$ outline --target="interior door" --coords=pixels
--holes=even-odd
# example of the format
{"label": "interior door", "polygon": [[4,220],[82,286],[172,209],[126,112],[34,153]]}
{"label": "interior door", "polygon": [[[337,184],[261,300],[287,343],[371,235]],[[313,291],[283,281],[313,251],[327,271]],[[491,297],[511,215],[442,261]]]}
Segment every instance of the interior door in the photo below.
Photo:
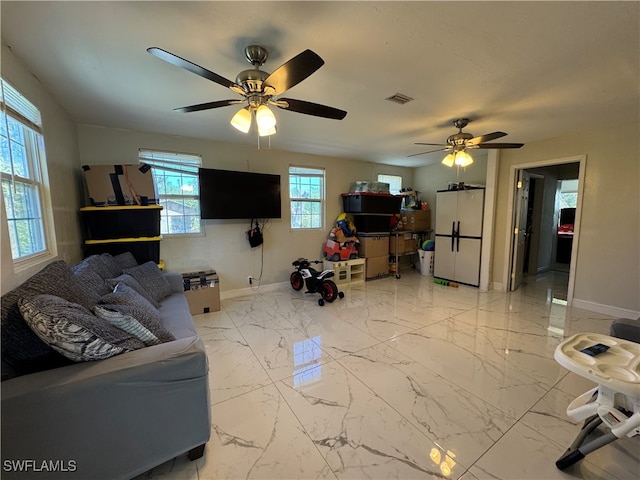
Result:
{"label": "interior door", "polygon": [[516,188],[516,207],[514,211],[514,228],[513,233],[510,284],[510,291],[516,290],[522,282],[525,256],[525,249],[527,230],[527,220],[530,177],[529,173],[523,170],[519,170]]}

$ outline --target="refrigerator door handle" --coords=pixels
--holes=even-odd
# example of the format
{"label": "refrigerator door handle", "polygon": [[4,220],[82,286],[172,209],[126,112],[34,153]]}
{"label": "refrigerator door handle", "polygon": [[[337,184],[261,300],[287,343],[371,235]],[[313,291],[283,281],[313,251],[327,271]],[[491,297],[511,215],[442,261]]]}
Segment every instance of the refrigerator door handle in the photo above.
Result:
{"label": "refrigerator door handle", "polygon": [[451,242],[451,250],[453,253],[454,249],[454,244],[456,235],[455,226],[455,221],[452,222]]}
{"label": "refrigerator door handle", "polygon": [[460,241],[460,221],[458,221],[456,236],[457,238],[457,244],[456,251],[460,252],[459,251]]}

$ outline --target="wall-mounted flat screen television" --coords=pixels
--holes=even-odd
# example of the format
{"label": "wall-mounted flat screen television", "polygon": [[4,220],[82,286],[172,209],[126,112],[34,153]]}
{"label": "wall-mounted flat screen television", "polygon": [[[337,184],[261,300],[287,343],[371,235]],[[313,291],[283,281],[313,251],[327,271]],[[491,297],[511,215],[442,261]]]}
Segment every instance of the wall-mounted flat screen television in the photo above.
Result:
{"label": "wall-mounted flat screen television", "polygon": [[280,175],[199,168],[199,187],[201,215],[201,219],[254,219],[281,218],[281,193]]}

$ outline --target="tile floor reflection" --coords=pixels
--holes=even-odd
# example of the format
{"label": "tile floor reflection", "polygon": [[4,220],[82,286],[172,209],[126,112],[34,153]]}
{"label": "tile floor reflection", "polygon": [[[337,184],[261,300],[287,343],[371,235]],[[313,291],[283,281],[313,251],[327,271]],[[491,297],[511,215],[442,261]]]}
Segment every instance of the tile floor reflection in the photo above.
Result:
{"label": "tile floor reflection", "polygon": [[567,273],[555,272],[526,278],[521,288],[514,293],[482,292],[470,287],[446,288],[415,272],[405,272],[400,280],[390,277],[344,288],[346,298],[319,308],[316,297],[284,287],[274,291],[222,301],[222,311],[193,317],[209,353],[212,424],[212,435],[203,458],[191,463],[181,456],[146,473],[139,478],[188,479],[317,479],[446,478],[467,480],[486,479],[627,479],[640,477],[640,437],[620,440],[587,456],[582,462],[560,473],[554,464],[580,430],[564,413],[569,402],[592,386],[589,382],[559,366],[553,359],[554,348],[566,337],[584,331],[608,333],[611,317],[566,306]]}

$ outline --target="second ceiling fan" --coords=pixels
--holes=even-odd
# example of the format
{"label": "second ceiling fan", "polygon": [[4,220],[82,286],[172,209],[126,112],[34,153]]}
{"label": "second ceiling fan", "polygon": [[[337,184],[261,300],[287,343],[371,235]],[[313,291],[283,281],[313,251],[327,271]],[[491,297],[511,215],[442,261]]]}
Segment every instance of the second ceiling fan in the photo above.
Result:
{"label": "second ceiling fan", "polygon": [[324,64],[323,59],[313,51],[308,49],[289,60],[270,74],[260,69],[268,57],[268,52],[264,47],[257,45],[250,45],[245,48],[245,57],[255,68],[242,71],[237,75],[235,83],[207,69],[163,49],[151,46],[147,51],[158,58],[189,71],[242,95],[244,99],[233,99],[216,101],[176,108],[179,112],[193,112],[233,105],[247,104],[234,115],[231,121],[232,126],[247,134],[255,117],[260,137],[276,133],[276,119],[269,107],[270,105],[289,111],[326,118],[340,120],[346,116],[347,112],[339,109],[311,102],[289,98],[275,98],[307,78]]}
{"label": "second ceiling fan", "polygon": [[451,153],[444,158],[442,163],[448,166],[466,166],[472,163],[473,159],[466,152],[467,149],[505,149],[520,148],[525,144],[521,143],[486,143],[508,135],[503,132],[494,132],[476,137],[469,133],[461,131],[469,124],[469,119],[465,118],[461,118],[453,121],[454,126],[459,129],[458,133],[449,136],[445,144],[429,143],[417,142],[416,145],[426,145],[444,147],[436,149],[409,155],[411,157],[441,151],[451,151]]}

